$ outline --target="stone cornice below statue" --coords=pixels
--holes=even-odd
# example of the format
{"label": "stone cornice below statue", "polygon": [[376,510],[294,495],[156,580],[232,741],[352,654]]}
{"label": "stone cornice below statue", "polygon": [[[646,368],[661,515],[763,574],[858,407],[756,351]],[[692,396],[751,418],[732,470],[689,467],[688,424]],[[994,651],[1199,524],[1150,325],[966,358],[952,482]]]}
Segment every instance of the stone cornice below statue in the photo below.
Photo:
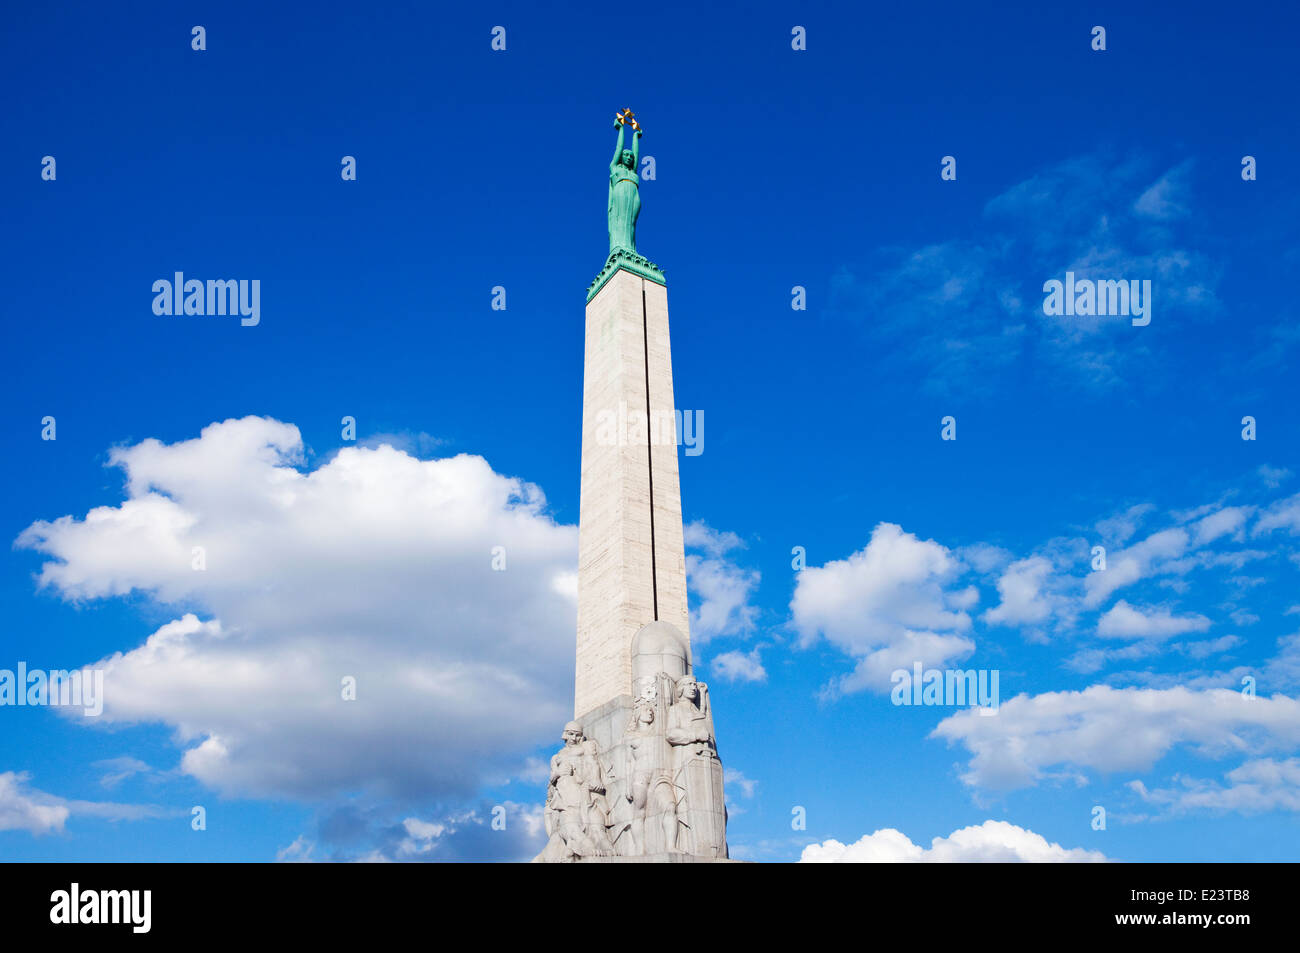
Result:
{"label": "stone cornice below statue", "polygon": [[666,278],[662,269],[648,259],[636,253],[620,247],[611,252],[604,266],[588,288],[587,299],[588,304],[606,283],[620,268],[657,283],[666,286]]}

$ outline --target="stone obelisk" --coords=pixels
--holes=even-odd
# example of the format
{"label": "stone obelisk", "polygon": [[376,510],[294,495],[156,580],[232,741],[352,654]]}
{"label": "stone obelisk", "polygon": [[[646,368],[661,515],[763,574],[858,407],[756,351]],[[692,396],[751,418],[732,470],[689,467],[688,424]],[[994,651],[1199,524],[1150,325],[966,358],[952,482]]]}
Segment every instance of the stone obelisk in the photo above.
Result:
{"label": "stone obelisk", "polygon": [[[680,861],[726,859],[726,812],[708,686],[693,678],[677,452],[679,426],[674,404],[665,274],[657,265],[637,253],[635,229],[640,207],[638,167],[641,127],[629,109],[616,116],[618,138],[609,174],[609,256],[587,293],[582,432],[575,720],[564,728],[564,748],[552,759],[545,814],[549,842],[537,860]],[[632,149],[624,149],[627,128],[633,131]]]}

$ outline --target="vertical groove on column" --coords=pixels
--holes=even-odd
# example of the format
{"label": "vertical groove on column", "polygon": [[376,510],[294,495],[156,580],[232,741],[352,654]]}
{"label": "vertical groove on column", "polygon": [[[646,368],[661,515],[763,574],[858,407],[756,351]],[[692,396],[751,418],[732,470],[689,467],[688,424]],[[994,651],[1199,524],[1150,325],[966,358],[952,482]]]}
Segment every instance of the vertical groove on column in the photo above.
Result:
{"label": "vertical groove on column", "polygon": [[646,396],[646,429],[650,516],[650,546],[651,560],[653,620],[658,622],[656,548],[654,517],[653,447],[650,388],[650,374],[648,354],[648,323],[645,287],[645,279],[642,278],[641,290],[643,327],[644,365]]}

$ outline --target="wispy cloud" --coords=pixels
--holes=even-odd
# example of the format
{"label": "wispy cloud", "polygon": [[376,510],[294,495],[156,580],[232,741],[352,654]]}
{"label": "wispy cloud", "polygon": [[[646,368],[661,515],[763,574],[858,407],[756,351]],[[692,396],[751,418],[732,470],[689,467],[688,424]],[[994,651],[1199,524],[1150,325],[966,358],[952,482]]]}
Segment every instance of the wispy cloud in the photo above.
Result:
{"label": "wispy cloud", "polygon": [[1248,761],[1225,774],[1226,784],[1176,774],[1170,787],[1150,789],[1140,780],[1131,781],[1128,786],[1145,802],[1162,808],[1164,812],[1173,815],[1201,812],[1221,813],[1232,812],[1251,814],[1277,810],[1300,812],[1300,757],[1280,760],[1261,758]]}
{"label": "wispy cloud", "polygon": [[146,805],[88,801],[62,798],[29,786],[30,775],[24,772],[0,772],[0,830],[23,830],[35,835],[63,832],[69,818],[77,816],[97,818],[112,821],[126,821],[177,816],[183,812],[178,809]]}
{"label": "wispy cloud", "polygon": [[1157,173],[1148,160],[1095,154],[1059,162],[987,201],[977,238],[947,237],[918,248],[879,248],[866,266],[842,267],[831,279],[832,311],[860,322],[875,345],[907,364],[909,374],[921,374],[926,389],[939,393],[986,388],[1002,368],[1021,364],[1051,376],[1054,386],[1064,380],[1103,389],[1133,382],[1138,362],[1150,374],[1148,343],[1124,317],[1047,318],[1042,312],[1043,282],[1072,270],[1081,279],[1151,279],[1159,320],[1203,315],[1216,309],[1219,268],[1206,251],[1188,210],[1192,206],[1190,162]]}

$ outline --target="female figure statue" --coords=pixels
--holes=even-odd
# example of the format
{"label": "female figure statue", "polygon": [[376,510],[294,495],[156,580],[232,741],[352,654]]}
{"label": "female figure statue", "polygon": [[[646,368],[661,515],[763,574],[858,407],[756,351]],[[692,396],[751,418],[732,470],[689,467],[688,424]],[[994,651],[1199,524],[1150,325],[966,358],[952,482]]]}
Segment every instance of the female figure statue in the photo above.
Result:
{"label": "female figure statue", "polygon": [[[618,115],[615,124],[618,134],[616,146],[610,166],[610,177],[608,207],[608,223],[611,254],[617,247],[636,253],[635,228],[641,205],[638,174],[639,146],[642,130],[629,111]],[[629,121],[634,130],[633,148],[629,150],[624,149],[625,125]]]}

